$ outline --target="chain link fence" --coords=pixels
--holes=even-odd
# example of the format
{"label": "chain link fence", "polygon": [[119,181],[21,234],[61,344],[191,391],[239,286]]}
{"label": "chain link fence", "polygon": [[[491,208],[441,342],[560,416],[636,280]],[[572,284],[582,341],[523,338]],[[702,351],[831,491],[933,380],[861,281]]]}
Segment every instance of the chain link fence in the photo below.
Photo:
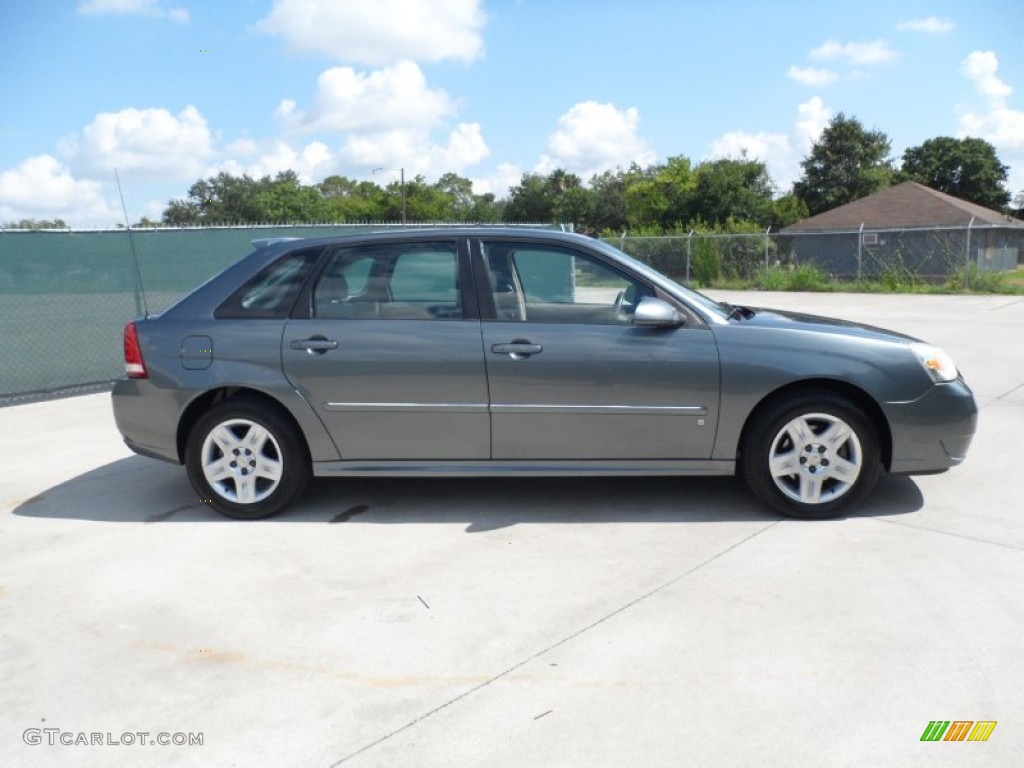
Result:
{"label": "chain link fence", "polygon": [[[251,250],[252,239],[272,237],[317,237],[368,229],[367,225],[313,225],[95,231],[0,231],[0,406],[58,392],[70,393],[102,388],[123,372],[121,337],[125,322],[148,311],[155,313]],[[749,279],[768,266],[788,269],[809,264],[835,278],[851,280],[883,280],[889,277],[927,281],[962,280],[966,288],[984,272],[1014,269],[1024,255],[1024,227],[977,227],[948,229],[868,230],[805,233],[769,232],[761,234],[613,238],[609,242],[681,282],[707,284],[714,277]],[[371,225],[377,230],[390,225]]]}
{"label": "chain link fence", "polygon": [[665,237],[631,237],[627,235],[606,241],[681,282],[707,284],[717,278],[745,280],[757,276],[760,270],[776,267],[788,269],[810,264],[831,278],[854,281],[942,282],[955,279],[968,289],[978,273],[1014,270],[1024,257],[1024,226],[986,226],[952,228],[868,229],[833,231],[760,233],[750,234],[699,234]]}
{"label": "chain link fence", "polygon": [[207,228],[155,228],[103,231],[52,231],[0,230],[0,405],[8,405],[47,396],[100,390],[123,373],[122,335],[124,323],[149,311],[150,315],[162,311],[184,294],[252,250],[252,239],[279,237],[318,237],[403,226],[399,224],[365,225],[251,226]]}

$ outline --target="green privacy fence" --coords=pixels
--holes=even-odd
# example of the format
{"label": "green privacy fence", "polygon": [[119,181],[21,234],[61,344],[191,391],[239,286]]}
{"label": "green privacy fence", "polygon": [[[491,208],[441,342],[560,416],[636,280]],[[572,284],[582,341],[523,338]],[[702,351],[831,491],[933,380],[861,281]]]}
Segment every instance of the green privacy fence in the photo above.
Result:
{"label": "green privacy fence", "polygon": [[[0,231],[0,400],[10,403],[23,395],[68,390],[112,381],[123,373],[122,335],[124,323],[142,314],[142,301],[128,230],[105,231]],[[368,225],[314,225],[306,226],[255,226],[191,229],[137,229],[131,231],[149,313],[160,312],[185,293],[252,250],[251,240],[272,237],[320,237],[366,230]],[[373,230],[388,228],[393,225],[372,225]]]}
{"label": "green privacy fence", "polygon": [[[51,391],[113,380],[124,370],[120,336],[126,321],[142,314],[142,303],[128,233],[123,230],[94,232],[8,231],[0,233],[0,363],[0,396]],[[160,311],[184,293],[251,250],[250,241],[256,237],[303,233],[293,231],[224,229],[220,230],[138,230],[132,232],[150,313]]]}

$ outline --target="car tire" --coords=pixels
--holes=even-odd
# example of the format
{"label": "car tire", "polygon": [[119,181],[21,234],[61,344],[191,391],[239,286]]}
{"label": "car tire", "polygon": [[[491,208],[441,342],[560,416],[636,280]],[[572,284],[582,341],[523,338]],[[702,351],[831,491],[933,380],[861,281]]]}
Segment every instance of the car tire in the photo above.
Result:
{"label": "car tire", "polygon": [[875,484],[882,469],[878,431],[861,409],[845,398],[830,394],[798,394],[767,408],[754,416],[741,447],[740,471],[748,486],[757,497],[785,516],[804,519],[832,519],[865,496]]}
{"label": "car tire", "polygon": [[311,476],[310,463],[304,443],[294,427],[277,410],[251,398],[237,397],[221,402],[200,417],[190,432],[186,447],[186,467],[190,481],[202,500],[229,518],[252,520],[272,516],[297,498],[305,488]]}

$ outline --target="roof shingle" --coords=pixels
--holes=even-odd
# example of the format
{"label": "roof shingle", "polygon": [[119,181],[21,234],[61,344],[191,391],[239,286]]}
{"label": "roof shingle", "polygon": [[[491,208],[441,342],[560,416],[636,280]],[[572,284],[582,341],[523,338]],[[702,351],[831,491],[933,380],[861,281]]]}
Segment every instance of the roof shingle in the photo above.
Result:
{"label": "roof shingle", "polygon": [[973,219],[975,225],[997,225],[1013,227],[1024,227],[1024,222],[1007,216],[1001,213],[938,191],[912,181],[908,181],[798,222],[781,231],[787,232],[825,230],[843,230],[858,229],[861,225],[873,229],[893,229],[919,227],[948,227],[967,226]]}

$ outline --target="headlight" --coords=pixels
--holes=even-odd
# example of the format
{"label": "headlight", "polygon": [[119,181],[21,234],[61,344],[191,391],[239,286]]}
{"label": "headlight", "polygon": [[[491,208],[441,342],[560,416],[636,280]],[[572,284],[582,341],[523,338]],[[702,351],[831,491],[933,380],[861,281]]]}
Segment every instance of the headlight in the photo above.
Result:
{"label": "headlight", "polygon": [[955,380],[958,376],[958,371],[951,357],[939,348],[928,344],[918,343],[910,343],[910,347],[920,363],[936,382],[949,382]]}

